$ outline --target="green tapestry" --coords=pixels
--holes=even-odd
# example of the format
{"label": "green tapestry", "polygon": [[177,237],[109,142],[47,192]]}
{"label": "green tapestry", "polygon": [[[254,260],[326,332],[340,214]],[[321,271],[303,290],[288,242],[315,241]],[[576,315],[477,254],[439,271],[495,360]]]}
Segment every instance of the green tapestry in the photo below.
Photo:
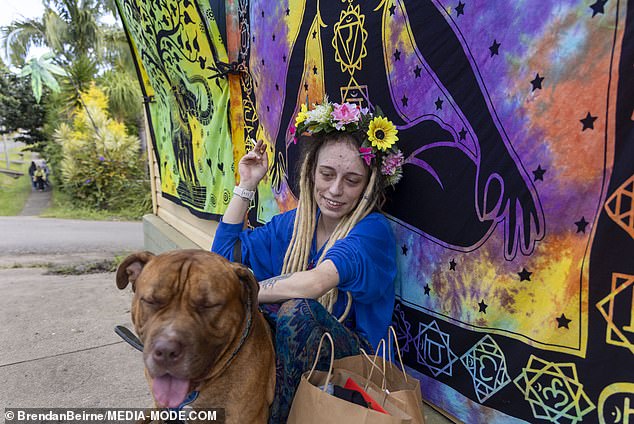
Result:
{"label": "green tapestry", "polygon": [[231,196],[228,188],[234,187],[233,155],[228,116],[229,91],[226,75],[219,71],[219,64],[227,63],[227,54],[212,13],[208,6],[188,1],[150,1],[116,0],[133,51],[143,91],[153,146],[159,166],[162,196],[182,205],[196,215],[206,217],[223,214]]}

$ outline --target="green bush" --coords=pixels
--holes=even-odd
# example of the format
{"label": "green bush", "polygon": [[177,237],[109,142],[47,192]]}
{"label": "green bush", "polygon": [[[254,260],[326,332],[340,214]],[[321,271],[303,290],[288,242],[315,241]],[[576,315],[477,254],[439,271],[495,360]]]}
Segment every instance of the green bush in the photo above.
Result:
{"label": "green bush", "polygon": [[77,201],[79,206],[105,210],[140,207],[148,210],[150,191],[138,137],[128,135],[123,124],[110,118],[106,111],[108,100],[106,95],[94,85],[81,96],[84,107],[76,109],[70,124],[62,123],[54,133],[54,140],[60,148],[61,157],[60,164],[62,190]]}

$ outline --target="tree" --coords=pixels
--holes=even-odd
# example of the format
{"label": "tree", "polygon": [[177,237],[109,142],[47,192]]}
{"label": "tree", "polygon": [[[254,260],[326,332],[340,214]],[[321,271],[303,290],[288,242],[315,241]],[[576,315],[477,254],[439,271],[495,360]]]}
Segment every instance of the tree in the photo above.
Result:
{"label": "tree", "polygon": [[29,145],[34,145],[36,150],[41,149],[40,145],[45,139],[42,129],[45,121],[45,110],[44,106],[38,103],[33,95],[32,89],[30,83],[30,77],[22,78],[9,70],[1,60],[0,62],[0,133],[7,134],[17,132],[16,140],[24,142]]}
{"label": "tree", "polygon": [[[96,79],[110,99],[109,109],[113,117],[124,121],[130,132],[136,132],[143,117],[141,105],[141,94],[132,58],[125,34],[120,25],[106,25],[99,19],[109,13],[116,13],[116,5],[114,0],[44,0],[45,12],[41,18],[17,21],[4,28],[5,47],[13,65],[27,68],[38,64],[30,63],[25,65],[28,46],[32,44],[49,46],[54,55],[54,63],[65,70],[67,76],[57,79],[61,88],[60,100],[67,115],[81,104],[80,93],[85,92]],[[38,83],[37,79],[32,79],[35,89]],[[51,79],[40,81],[55,84]]]}
{"label": "tree", "polygon": [[31,58],[22,69],[19,76],[21,77],[30,76],[33,94],[37,103],[39,103],[42,95],[43,86],[47,86],[52,92],[60,92],[60,87],[54,75],[64,76],[67,73],[60,67],[52,62],[52,53],[46,53],[38,58]]}

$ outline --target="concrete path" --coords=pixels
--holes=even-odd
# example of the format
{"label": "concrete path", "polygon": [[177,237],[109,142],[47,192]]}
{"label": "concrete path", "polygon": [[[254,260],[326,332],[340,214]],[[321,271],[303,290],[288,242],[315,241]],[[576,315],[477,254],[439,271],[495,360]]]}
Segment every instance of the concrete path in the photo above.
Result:
{"label": "concrete path", "polygon": [[146,407],[151,405],[151,397],[144,378],[141,354],[123,342],[112,330],[116,324],[131,325],[129,317],[130,293],[116,289],[113,273],[92,274],[76,276],[47,275],[47,268],[0,269],[0,319],[4,323],[0,338],[0,407]]}
{"label": "concrete path", "polygon": [[31,194],[29,196],[22,211],[21,210],[20,216],[38,216],[50,205],[52,194],[51,188],[48,188],[44,191],[39,191],[32,188]]}
{"label": "concrete path", "polygon": [[[22,216],[38,216],[50,205],[52,194],[52,189],[49,185],[44,191],[38,191],[31,185],[31,193],[28,198],[23,209],[19,215]],[[30,160],[35,161],[42,160],[37,152],[32,152]]]}
{"label": "concrete path", "polygon": [[131,325],[129,312],[131,296],[129,290],[120,291],[115,287],[114,272],[75,275],[53,274],[51,270],[69,269],[80,270],[88,264],[103,261],[112,261],[114,256],[143,249],[142,222],[104,222],[49,219],[33,217],[0,217],[0,348],[0,409],[8,407],[148,407],[152,402],[144,376],[141,354],[123,342],[113,331],[115,324]]}

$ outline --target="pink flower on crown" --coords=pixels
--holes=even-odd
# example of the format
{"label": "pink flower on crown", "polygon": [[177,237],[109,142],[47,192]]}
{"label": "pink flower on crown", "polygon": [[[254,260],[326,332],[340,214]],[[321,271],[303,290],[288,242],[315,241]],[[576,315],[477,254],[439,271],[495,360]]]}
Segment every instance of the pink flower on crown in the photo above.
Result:
{"label": "pink flower on crown", "polygon": [[382,162],[382,166],[381,173],[385,175],[394,175],[399,167],[403,165],[404,158],[402,152],[398,151],[397,153],[391,153],[384,157]]}
{"label": "pink flower on crown", "polygon": [[289,132],[292,137],[293,144],[296,144],[297,142],[296,131],[296,127],[295,125],[291,125],[290,129],[289,127]]}
{"label": "pink flower on crown", "polygon": [[333,110],[331,116],[334,121],[334,125],[337,130],[341,130],[345,125],[349,123],[358,122],[360,115],[360,110],[356,105],[346,102],[342,104],[333,103]]}
{"label": "pink flower on crown", "polygon": [[372,148],[370,147],[360,147],[359,150],[361,156],[365,162],[368,167],[369,165],[370,167],[372,159],[376,156],[372,152]]}

